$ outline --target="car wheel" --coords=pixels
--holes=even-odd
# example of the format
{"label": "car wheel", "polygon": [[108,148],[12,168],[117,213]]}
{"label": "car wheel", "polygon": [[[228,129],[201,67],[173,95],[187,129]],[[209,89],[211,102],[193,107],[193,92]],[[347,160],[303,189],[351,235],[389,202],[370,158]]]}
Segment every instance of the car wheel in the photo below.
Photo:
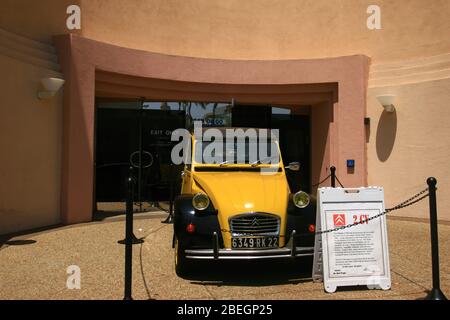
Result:
{"label": "car wheel", "polygon": [[190,262],[186,260],[185,254],[185,250],[184,246],[180,242],[176,236],[175,238],[174,252],[175,266],[175,270],[177,275],[181,277],[189,275],[191,270],[190,266]]}

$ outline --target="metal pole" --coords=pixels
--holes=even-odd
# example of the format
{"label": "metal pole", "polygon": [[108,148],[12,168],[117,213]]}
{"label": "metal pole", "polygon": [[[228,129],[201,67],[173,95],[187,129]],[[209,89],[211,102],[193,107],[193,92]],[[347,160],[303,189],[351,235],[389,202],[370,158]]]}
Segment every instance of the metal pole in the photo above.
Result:
{"label": "metal pole", "polygon": [[[133,173],[133,166],[129,166],[129,179],[131,179],[132,185],[132,191],[131,195],[128,195],[128,190],[127,188],[126,203],[126,217],[128,217],[128,213],[129,199],[130,197],[130,209],[132,218],[133,220],[134,210],[133,206],[134,202],[134,187],[136,183],[136,180]],[[144,240],[136,237],[132,227],[132,244],[140,244],[144,242]],[[124,240],[119,240],[118,243],[121,244],[126,244],[127,242],[127,237],[125,236]]]}
{"label": "metal pole", "polygon": [[436,188],[437,180],[433,177],[429,177],[427,180],[429,191],[430,225],[431,241],[432,265],[432,273],[433,287],[425,299],[429,300],[447,300],[440,288],[439,261],[438,234],[437,204],[436,201]]}
{"label": "metal pole", "polygon": [[173,223],[173,200],[174,192],[173,187],[174,189],[174,184],[173,163],[171,163],[170,166],[169,176],[170,182],[170,191],[169,198],[170,196],[169,203],[169,213],[168,217],[161,223],[165,223],[169,224]]}
{"label": "metal pole", "polygon": [[331,173],[331,187],[335,188],[336,186],[336,173],[335,175],[336,168],[333,166],[332,165],[330,169]]}
{"label": "metal pole", "polygon": [[142,161],[143,141],[143,118],[142,120],[143,114],[143,101],[141,101],[141,106],[139,112],[139,161],[138,182],[138,196],[139,208],[139,212],[142,212],[142,182]]}
{"label": "metal pole", "polygon": [[133,300],[132,297],[132,246],[133,238],[132,240],[133,228],[133,181],[131,175],[127,181],[127,189],[126,212],[126,222],[125,253],[125,277],[124,281],[125,285],[124,294],[124,300]]}
{"label": "metal pole", "polygon": [[170,216],[172,215],[173,205],[173,195],[174,191],[173,189],[174,185],[173,180],[173,164],[171,164],[170,167],[170,195],[169,212]]}

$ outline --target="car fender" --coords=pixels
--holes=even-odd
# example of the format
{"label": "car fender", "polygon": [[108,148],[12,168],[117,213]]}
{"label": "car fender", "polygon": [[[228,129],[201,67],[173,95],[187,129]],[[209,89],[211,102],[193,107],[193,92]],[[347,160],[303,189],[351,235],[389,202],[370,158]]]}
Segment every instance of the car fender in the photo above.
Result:
{"label": "car fender", "polygon": [[[184,247],[195,248],[212,248],[212,235],[216,232],[219,237],[219,244],[223,245],[220,225],[217,217],[218,213],[210,201],[209,207],[201,211],[194,208],[192,204],[193,195],[180,195],[175,199],[174,206],[174,234]],[[192,233],[188,233],[186,229],[189,224],[193,224],[196,230]]]}

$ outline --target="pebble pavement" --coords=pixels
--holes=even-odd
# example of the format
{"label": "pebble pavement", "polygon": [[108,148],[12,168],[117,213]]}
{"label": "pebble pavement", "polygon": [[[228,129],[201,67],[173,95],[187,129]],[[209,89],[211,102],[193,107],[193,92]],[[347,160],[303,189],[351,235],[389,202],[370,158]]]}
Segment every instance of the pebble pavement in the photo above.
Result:
{"label": "pebble pavement", "polygon": [[[148,216],[135,219],[134,232],[137,237],[146,239],[143,244],[133,245],[133,299],[241,299],[246,300],[269,299],[419,299],[424,297],[431,286],[431,260],[429,236],[429,227],[428,223],[388,219],[388,231],[391,267],[392,289],[387,291],[351,288],[328,294],[324,292],[322,283],[312,283],[309,269],[304,267],[306,261],[292,262],[203,262],[189,279],[178,278],[174,272],[173,251],[171,247],[172,225],[162,224],[163,212],[153,212]],[[0,247],[0,299],[122,299],[124,283],[124,246],[117,243],[124,235],[124,219],[119,216],[115,220],[82,224],[74,226],[53,229],[10,239]],[[441,289],[450,298],[450,224],[439,225],[440,247]],[[68,289],[66,284],[68,277],[67,268],[72,265],[80,266],[81,275],[81,289]]]}

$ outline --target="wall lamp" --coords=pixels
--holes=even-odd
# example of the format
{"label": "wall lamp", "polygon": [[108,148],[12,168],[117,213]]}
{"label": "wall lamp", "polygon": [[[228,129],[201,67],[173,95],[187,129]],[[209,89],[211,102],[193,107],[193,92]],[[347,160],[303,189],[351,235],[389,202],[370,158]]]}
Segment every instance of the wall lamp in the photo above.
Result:
{"label": "wall lamp", "polygon": [[52,97],[59,91],[63,84],[64,84],[65,80],[58,78],[43,78],[39,80],[42,87],[45,90],[39,90],[38,93],[38,98],[41,99],[48,99]]}
{"label": "wall lamp", "polygon": [[386,95],[380,95],[376,97],[379,102],[383,107],[385,111],[391,113],[395,111],[395,107],[393,103],[394,103],[396,96],[392,94],[388,94]]}

